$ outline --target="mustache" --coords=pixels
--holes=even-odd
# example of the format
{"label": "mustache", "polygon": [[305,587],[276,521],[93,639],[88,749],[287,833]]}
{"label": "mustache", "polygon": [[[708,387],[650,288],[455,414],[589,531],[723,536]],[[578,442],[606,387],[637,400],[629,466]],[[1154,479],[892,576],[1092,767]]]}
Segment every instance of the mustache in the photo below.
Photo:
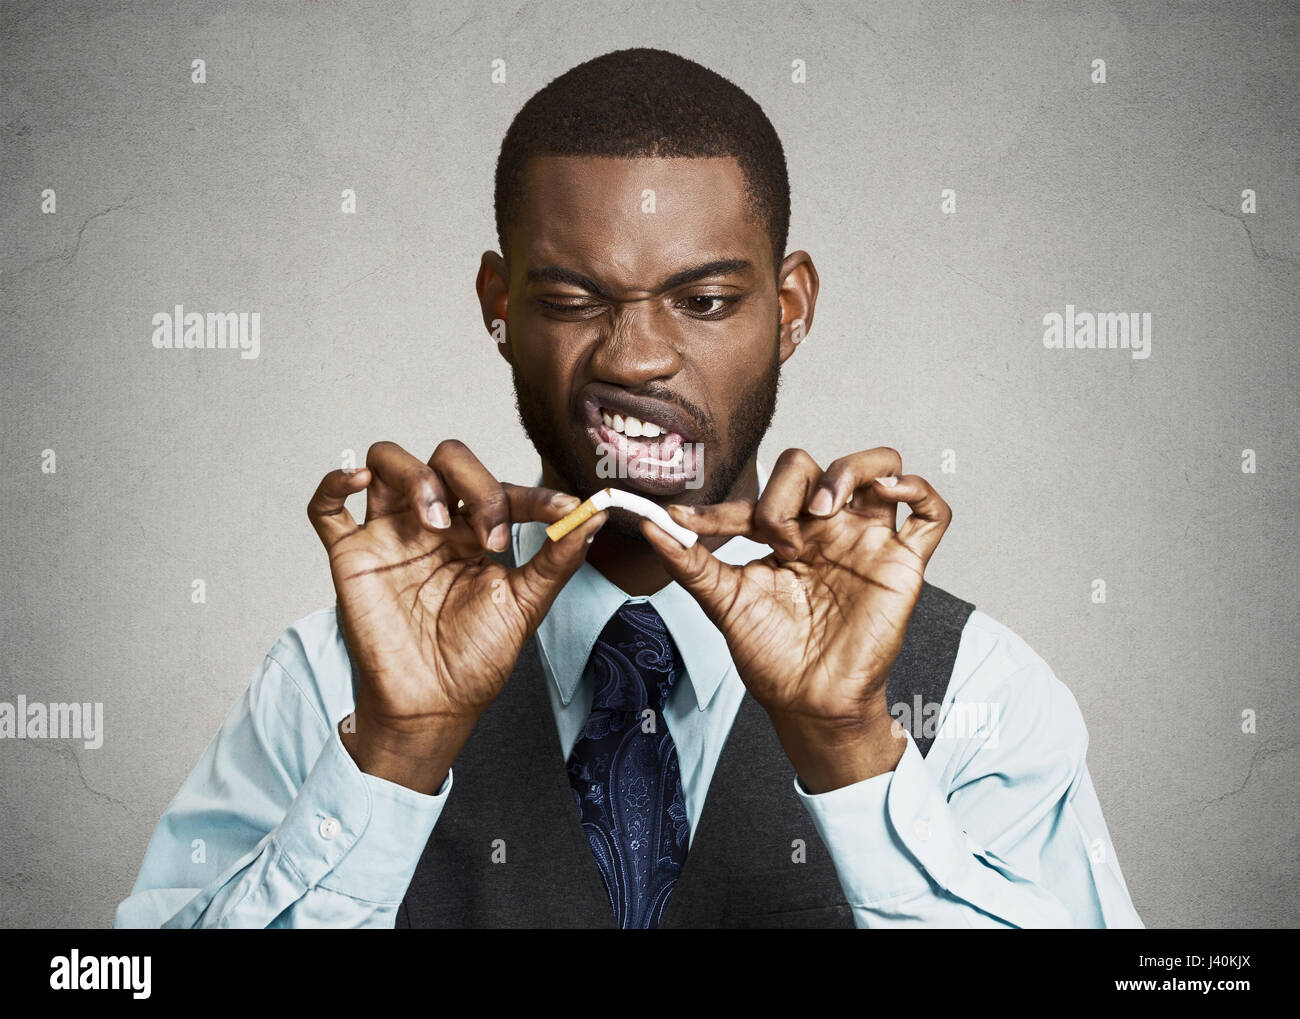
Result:
{"label": "mustache", "polygon": [[[690,419],[696,423],[703,433],[696,437],[697,441],[716,441],[718,437],[712,423],[712,416],[697,404],[664,386],[648,386],[635,389],[625,389],[628,396],[649,398],[671,404],[686,412]],[[575,416],[581,416],[582,410],[580,405],[574,412]]]}

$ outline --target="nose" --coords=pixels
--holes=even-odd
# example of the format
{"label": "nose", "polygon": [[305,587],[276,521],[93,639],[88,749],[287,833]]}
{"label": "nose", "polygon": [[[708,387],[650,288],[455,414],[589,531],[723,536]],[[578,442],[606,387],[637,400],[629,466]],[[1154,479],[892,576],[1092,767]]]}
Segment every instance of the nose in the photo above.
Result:
{"label": "nose", "polygon": [[652,300],[620,304],[607,334],[602,337],[592,357],[593,373],[601,380],[632,389],[654,380],[670,378],[680,370],[682,359],[674,339],[668,312],[658,308]]}

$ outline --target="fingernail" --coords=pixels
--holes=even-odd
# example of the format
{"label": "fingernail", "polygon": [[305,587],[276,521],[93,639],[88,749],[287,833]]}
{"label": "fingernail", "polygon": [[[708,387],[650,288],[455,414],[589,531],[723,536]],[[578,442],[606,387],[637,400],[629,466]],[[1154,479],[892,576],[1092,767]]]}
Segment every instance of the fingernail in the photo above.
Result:
{"label": "fingernail", "polygon": [[898,478],[893,475],[879,477],[875,480],[886,488],[891,488],[896,486],[898,482]]}
{"label": "fingernail", "polygon": [[495,551],[503,551],[507,545],[509,532],[505,524],[499,524],[490,532],[489,539],[489,547]]}
{"label": "fingernail", "polygon": [[342,468],[341,471],[344,476],[351,476],[357,473],[358,468],[354,467],[348,468]]}
{"label": "fingernail", "polygon": [[559,508],[567,512],[571,511],[579,505],[580,505],[582,500],[572,495],[566,494],[563,494],[552,497],[553,503]]}
{"label": "fingernail", "polygon": [[435,527],[442,529],[450,526],[450,519],[448,511],[443,502],[435,498],[430,500],[428,504],[430,518]]}
{"label": "fingernail", "polygon": [[596,534],[592,534],[585,540],[585,544],[589,545],[593,543]]}
{"label": "fingernail", "polygon": [[809,507],[809,513],[816,515],[824,515],[831,512],[833,505],[833,496],[830,490],[823,488],[818,491]]}
{"label": "fingernail", "polygon": [[694,515],[696,511],[695,507],[681,504],[670,504],[667,508],[670,510],[677,510],[688,515]]}

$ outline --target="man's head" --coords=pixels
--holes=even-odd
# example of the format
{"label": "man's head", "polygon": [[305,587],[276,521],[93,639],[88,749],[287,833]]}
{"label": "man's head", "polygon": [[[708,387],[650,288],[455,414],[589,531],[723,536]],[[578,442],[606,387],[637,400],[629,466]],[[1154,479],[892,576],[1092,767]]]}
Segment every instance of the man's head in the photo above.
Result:
{"label": "man's head", "polygon": [[[667,501],[707,503],[725,499],[751,462],[774,412],[781,365],[810,326],[817,289],[816,272],[804,251],[782,258],[789,219],[789,190],[781,141],[759,106],[737,86],[697,63],[661,50],[635,49],[609,53],[571,69],[534,95],[517,114],[504,139],[496,173],[496,215],[501,254],[485,253],[477,282],[486,323],[506,322],[501,352],[512,367],[521,422],[542,458],[546,482],[584,497],[609,483]],[[610,524],[628,535],[637,535],[631,520]]]}

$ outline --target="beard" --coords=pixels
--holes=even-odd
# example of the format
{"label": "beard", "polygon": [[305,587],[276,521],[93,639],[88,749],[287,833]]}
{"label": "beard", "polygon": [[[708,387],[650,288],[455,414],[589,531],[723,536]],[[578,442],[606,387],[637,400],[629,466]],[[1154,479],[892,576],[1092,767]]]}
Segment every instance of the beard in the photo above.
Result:
{"label": "beard", "polygon": [[[635,394],[664,400],[686,409],[706,431],[696,441],[703,442],[706,454],[713,453],[714,468],[706,471],[707,482],[701,486],[696,503],[707,504],[725,501],[751,457],[756,453],[774,415],[780,382],[779,344],[775,342],[769,348],[773,353],[764,375],[747,391],[742,394],[724,432],[729,446],[725,458],[718,464],[715,451],[721,440],[717,430],[698,410],[667,391],[654,389]],[[588,443],[585,427],[576,434],[564,431],[576,419],[572,412],[562,416],[544,391],[532,385],[511,362],[519,422],[541,458],[555,470],[566,484],[566,491],[584,500],[608,485],[608,480],[591,478],[580,454],[579,447]],[[622,537],[644,541],[639,526],[641,517],[624,510],[613,509],[604,528]]]}

